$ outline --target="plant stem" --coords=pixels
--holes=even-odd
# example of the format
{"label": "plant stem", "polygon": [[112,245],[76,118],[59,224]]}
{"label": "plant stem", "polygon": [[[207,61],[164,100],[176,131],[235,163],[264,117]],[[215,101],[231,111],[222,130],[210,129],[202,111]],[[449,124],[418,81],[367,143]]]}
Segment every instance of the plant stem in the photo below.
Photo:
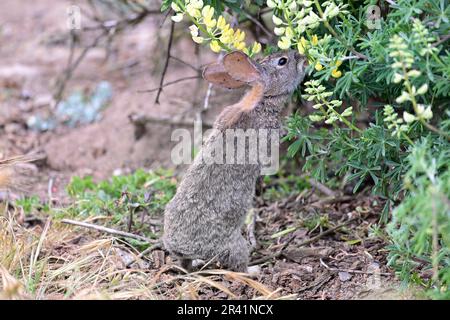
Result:
{"label": "plant stem", "polygon": [[[282,2],[282,9],[284,13],[284,17],[286,20],[288,24],[289,28],[291,28],[293,31],[294,29],[292,25],[292,21],[286,13],[284,4],[286,3]],[[294,40],[297,44],[299,40],[295,32],[293,40]]]}
{"label": "plant stem", "polygon": [[405,139],[406,140],[412,145],[414,145],[414,142],[403,132],[402,131],[402,135]]}
{"label": "plant stem", "polygon": [[334,109],[333,107],[329,106],[328,101],[324,99],[322,101],[327,107],[330,110],[338,117],[341,122],[345,123],[348,127],[357,132],[361,134],[362,132],[362,130],[361,130],[352,123],[349,121],[335,110]]}
{"label": "plant stem", "polygon": [[438,259],[439,253],[439,235],[438,218],[437,214],[436,205],[433,199],[431,199],[432,215],[432,261],[433,277],[433,281],[438,288],[439,286],[439,257]]}
{"label": "plant stem", "polygon": [[156,104],[159,104],[159,100],[161,93],[163,89],[163,84],[170,60],[172,43],[173,43],[173,38],[175,22],[171,21],[170,33],[168,43],[166,60],[165,61],[162,74],[161,76],[159,85],[156,96],[155,101]]}
{"label": "plant stem", "polygon": [[441,65],[442,67],[446,68],[446,66],[436,54],[437,53],[432,52],[431,54],[434,59],[435,59],[437,63]]}

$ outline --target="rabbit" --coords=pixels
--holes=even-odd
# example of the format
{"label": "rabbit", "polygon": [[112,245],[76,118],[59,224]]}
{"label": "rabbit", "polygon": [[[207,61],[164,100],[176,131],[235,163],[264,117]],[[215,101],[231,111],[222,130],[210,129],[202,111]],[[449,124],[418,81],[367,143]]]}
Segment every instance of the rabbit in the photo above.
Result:
{"label": "rabbit", "polygon": [[226,164],[205,162],[205,154],[214,154],[217,146],[228,129],[259,129],[278,130],[281,125],[281,112],[287,99],[304,78],[307,65],[306,57],[293,50],[271,54],[257,63],[243,52],[235,51],[224,56],[222,61],[208,65],[203,72],[204,79],[216,85],[231,89],[238,88],[249,85],[251,88],[238,103],[225,108],[216,119],[213,130],[182,179],[175,195],[165,208],[164,221],[163,245],[169,253],[181,260],[181,266],[187,270],[192,270],[193,259],[214,260],[227,269],[239,272],[248,272],[249,246],[241,233],[247,211],[251,208],[257,179],[260,175],[261,163]]}

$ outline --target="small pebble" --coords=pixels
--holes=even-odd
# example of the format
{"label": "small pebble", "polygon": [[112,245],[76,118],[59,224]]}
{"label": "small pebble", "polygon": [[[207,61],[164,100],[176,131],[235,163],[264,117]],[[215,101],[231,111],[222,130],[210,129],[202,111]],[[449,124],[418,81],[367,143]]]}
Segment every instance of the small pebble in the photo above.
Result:
{"label": "small pebble", "polygon": [[252,277],[256,277],[261,273],[261,269],[260,266],[256,265],[252,266],[249,266],[247,269],[247,273]]}
{"label": "small pebble", "polygon": [[350,273],[343,271],[342,271],[338,273],[340,281],[344,282],[349,280],[353,277],[352,276]]}

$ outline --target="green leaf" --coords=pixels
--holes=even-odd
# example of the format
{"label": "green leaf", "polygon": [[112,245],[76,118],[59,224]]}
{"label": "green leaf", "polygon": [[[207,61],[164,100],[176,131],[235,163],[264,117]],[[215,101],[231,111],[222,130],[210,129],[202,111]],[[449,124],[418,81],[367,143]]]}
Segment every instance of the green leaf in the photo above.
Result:
{"label": "green leaf", "polygon": [[173,0],[163,0],[161,4],[161,12],[163,12],[170,8],[171,4],[172,4]]}

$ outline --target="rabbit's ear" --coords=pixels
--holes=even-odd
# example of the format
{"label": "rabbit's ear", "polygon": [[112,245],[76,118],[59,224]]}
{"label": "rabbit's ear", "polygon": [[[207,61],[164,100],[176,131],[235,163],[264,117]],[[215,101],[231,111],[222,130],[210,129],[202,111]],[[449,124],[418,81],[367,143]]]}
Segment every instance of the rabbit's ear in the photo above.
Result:
{"label": "rabbit's ear", "polygon": [[239,51],[235,51],[226,55],[223,59],[223,64],[225,69],[228,73],[233,79],[247,83],[252,83],[261,79],[261,75],[254,61],[248,57],[245,53]]}
{"label": "rabbit's ear", "polygon": [[241,87],[245,85],[246,83],[242,81],[237,80],[233,78],[227,73],[223,64],[221,63],[213,63],[205,67],[202,75],[205,80],[212,83],[229,89],[233,89]]}

